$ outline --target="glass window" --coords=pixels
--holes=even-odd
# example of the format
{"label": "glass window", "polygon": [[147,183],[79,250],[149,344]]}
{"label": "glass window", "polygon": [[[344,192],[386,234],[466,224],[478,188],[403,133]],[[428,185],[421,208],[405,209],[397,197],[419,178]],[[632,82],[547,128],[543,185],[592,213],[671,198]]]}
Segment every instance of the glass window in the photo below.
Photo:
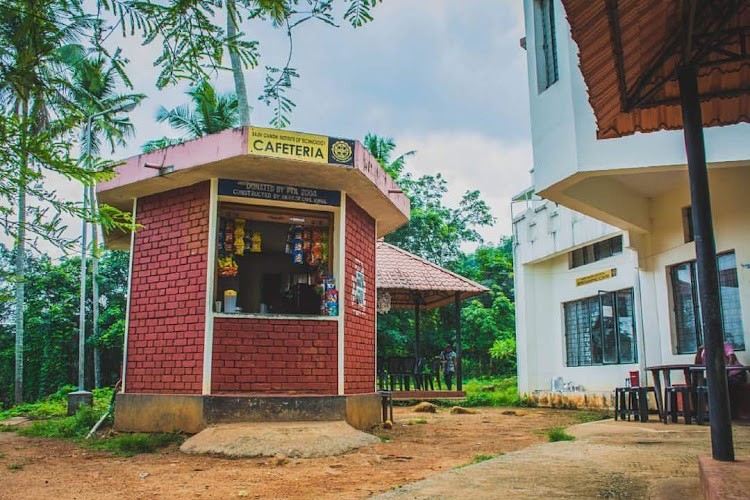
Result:
{"label": "glass window", "polygon": [[338,293],[333,275],[333,216],[328,212],[295,210],[230,203],[219,203],[217,241],[217,265],[215,295],[215,310],[227,313],[330,315],[338,315]]}
{"label": "glass window", "polygon": [[596,296],[586,298],[564,304],[567,366],[585,366],[592,365],[633,363],[637,362],[633,297],[633,289],[628,289],[615,292],[603,292]]}
{"label": "glass window", "polygon": [[553,0],[534,0],[534,10],[536,57],[536,64],[538,88],[539,93],[544,91],[557,81],[559,77],[558,72],[557,50],[555,37],[554,14]]}
{"label": "glass window", "polygon": [[735,349],[745,349],[744,334],[742,322],[740,303],[740,297],[735,252],[718,255],[719,284],[724,335],[725,340],[731,343]]}
{"label": "glass window", "polygon": [[582,266],[622,253],[622,234],[618,236],[571,251],[570,268],[574,268]]}
{"label": "glass window", "polygon": [[[703,338],[696,261],[691,261],[670,267],[670,272],[674,309],[674,313],[677,353],[694,353],[699,345],[703,345]],[[735,253],[731,252],[717,256],[718,266],[722,321],[725,341],[730,342],[736,350],[745,350],[744,335],[742,324]]]}

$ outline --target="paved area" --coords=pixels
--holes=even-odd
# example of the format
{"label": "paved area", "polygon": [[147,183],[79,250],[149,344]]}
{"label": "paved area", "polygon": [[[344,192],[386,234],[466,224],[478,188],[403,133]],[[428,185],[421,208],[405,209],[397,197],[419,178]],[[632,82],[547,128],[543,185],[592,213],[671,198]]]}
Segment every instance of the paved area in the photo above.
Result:
{"label": "paved area", "polygon": [[[452,470],[412,484],[406,485],[377,497],[383,499],[451,499],[455,498],[484,499],[521,498],[624,498],[689,499],[702,497],[698,471],[698,455],[710,454],[709,426],[674,424],[626,422],[608,420],[574,426],[567,431],[575,436],[576,440],[541,444],[476,464]],[[737,425],[733,428],[737,456],[750,456],[750,427]]]}

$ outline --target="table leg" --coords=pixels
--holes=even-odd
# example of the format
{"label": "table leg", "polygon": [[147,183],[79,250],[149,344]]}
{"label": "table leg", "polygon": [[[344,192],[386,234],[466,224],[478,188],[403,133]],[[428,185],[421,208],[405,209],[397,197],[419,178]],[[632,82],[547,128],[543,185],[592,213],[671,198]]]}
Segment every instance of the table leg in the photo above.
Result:
{"label": "table leg", "polygon": [[655,396],[659,417],[662,422],[666,423],[666,417],[664,413],[664,406],[662,388],[660,374],[659,370],[651,370],[655,391]]}
{"label": "table leg", "polygon": [[697,402],[697,396],[695,393],[695,385],[693,376],[693,372],[689,369],[685,369],[684,372],[685,381],[688,386],[688,399],[687,403],[689,404],[690,417],[689,419],[686,415],[685,419],[686,423],[691,423],[692,418],[695,417],[697,418],[696,410]]}
{"label": "table leg", "polygon": [[638,395],[640,415],[640,422],[648,422],[648,391],[642,387],[638,387]]}

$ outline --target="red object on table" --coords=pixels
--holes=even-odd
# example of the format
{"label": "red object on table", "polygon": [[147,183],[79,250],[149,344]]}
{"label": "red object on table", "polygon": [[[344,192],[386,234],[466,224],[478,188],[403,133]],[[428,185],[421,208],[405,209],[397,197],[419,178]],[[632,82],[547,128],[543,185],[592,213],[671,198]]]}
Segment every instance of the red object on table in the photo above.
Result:
{"label": "red object on table", "polygon": [[638,387],[640,386],[639,381],[639,371],[630,371],[629,373],[630,383],[631,387]]}

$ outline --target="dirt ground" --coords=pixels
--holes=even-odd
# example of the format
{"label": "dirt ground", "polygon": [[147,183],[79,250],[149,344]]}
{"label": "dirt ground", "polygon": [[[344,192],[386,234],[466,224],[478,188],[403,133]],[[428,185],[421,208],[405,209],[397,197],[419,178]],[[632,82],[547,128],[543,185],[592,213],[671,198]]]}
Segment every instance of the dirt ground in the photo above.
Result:
{"label": "dirt ground", "polygon": [[74,444],[58,440],[27,438],[8,432],[0,433],[0,498],[25,499],[52,498],[60,499],[141,498],[360,498],[370,496],[468,464],[481,455],[494,456],[548,441],[543,429],[580,423],[580,413],[560,410],[484,408],[474,415],[452,415],[444,408],[436,414],[414,413],[408,408],[396,408],[394,429],[374,431],[383,441],[337,457],[304,459],[293,459],[281,464],[272,459],[233,459],[186,455],[173,448],[158,454],[143,454],[128,458],[115,457],[106,452],[86,450]]}

